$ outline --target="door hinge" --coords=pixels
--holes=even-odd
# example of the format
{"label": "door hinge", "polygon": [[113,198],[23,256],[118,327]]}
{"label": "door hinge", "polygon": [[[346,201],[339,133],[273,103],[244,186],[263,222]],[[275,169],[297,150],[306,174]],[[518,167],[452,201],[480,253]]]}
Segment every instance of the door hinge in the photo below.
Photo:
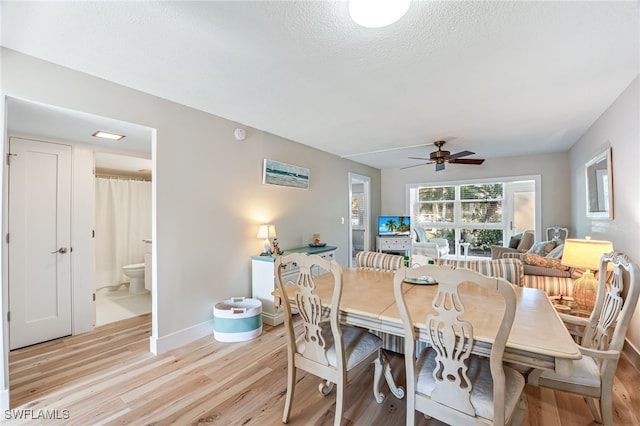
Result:
{"label": "door hinge", "polygon": [[10,166],[10,164],[11,160],[10,160],[12,156],[17,156],[17,154],[7,153],[6,161],[8,166]]}
{"label": "door hinge", "polygon": [[8,232],[6,235],[6,243],[8,244],[10,240],[10,235]]}
{"label": "door hinge", "polygon": [[96,295],[97,294],[93,293],[93,300],[95,303],[96,299]]}
{"label": "door hinge", "polygon": [[7,314],[7,322],[10,322],[11,318],[10,311],[8,311]]}
{"label": "door hinge", "polygon": [[95,238],[95,230],[92,230],[92,238]]}

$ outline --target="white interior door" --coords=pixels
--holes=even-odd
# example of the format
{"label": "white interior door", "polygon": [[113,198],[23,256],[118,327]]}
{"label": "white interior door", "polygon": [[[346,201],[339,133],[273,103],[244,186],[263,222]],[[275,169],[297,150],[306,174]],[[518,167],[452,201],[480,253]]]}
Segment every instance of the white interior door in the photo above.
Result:
{"label": "white interior door", "polygon": [[9,242],[8,246],[9,272],[10,350],[71,334],[71,224],[71,146],[16,138],[10,138],[9,191]]}
{"label": "white interior door", "polygon": [[506,190],[505,211],[509,226],[509,232],[504,233],[505,244],[509,243],[509,238],[513,235],[523,232],[530,229],[535,229],[535,210],[535,186],[533,181],[524,181],[520,182],[512,182],[507,184]]}

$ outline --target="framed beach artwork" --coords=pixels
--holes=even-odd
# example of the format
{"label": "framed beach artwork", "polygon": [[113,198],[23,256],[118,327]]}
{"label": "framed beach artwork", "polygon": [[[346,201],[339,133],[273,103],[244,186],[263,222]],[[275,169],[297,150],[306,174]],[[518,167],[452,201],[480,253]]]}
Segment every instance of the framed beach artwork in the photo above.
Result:
{"label": "framed beach artwork", "polygon": [[263,172],[263,184],[291,187],[301,189],[308,190],[309,186],[309,169],[272,160],[264,159]]}

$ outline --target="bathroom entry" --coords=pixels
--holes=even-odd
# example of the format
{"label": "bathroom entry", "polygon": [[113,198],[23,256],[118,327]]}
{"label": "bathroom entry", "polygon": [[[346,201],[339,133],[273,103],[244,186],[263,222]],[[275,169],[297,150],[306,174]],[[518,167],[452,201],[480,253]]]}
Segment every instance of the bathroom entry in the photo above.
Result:
{"label": "bathroom entry", "polygon": [[96,326],[146,313],[151,312],[151,303],[150,288],[145,288],[145,268],[145,250],[149,245],[151,234],[151,181],[150,160],[105,153],[96,153],[95,203],[96,291]]}

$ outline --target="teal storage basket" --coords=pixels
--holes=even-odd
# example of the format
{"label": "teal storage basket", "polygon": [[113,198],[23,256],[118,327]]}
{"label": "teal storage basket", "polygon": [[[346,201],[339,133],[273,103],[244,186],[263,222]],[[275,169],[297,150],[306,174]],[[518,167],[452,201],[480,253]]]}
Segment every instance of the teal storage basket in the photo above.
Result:
{"label": "teal storage basket", "polygon": [[218,303],[214,307],[214,337],[217,341],[224,342],[238,342],[250,340],[259,336],[262,331],[262,305],[260,300],[242,297],[235,297]]}

